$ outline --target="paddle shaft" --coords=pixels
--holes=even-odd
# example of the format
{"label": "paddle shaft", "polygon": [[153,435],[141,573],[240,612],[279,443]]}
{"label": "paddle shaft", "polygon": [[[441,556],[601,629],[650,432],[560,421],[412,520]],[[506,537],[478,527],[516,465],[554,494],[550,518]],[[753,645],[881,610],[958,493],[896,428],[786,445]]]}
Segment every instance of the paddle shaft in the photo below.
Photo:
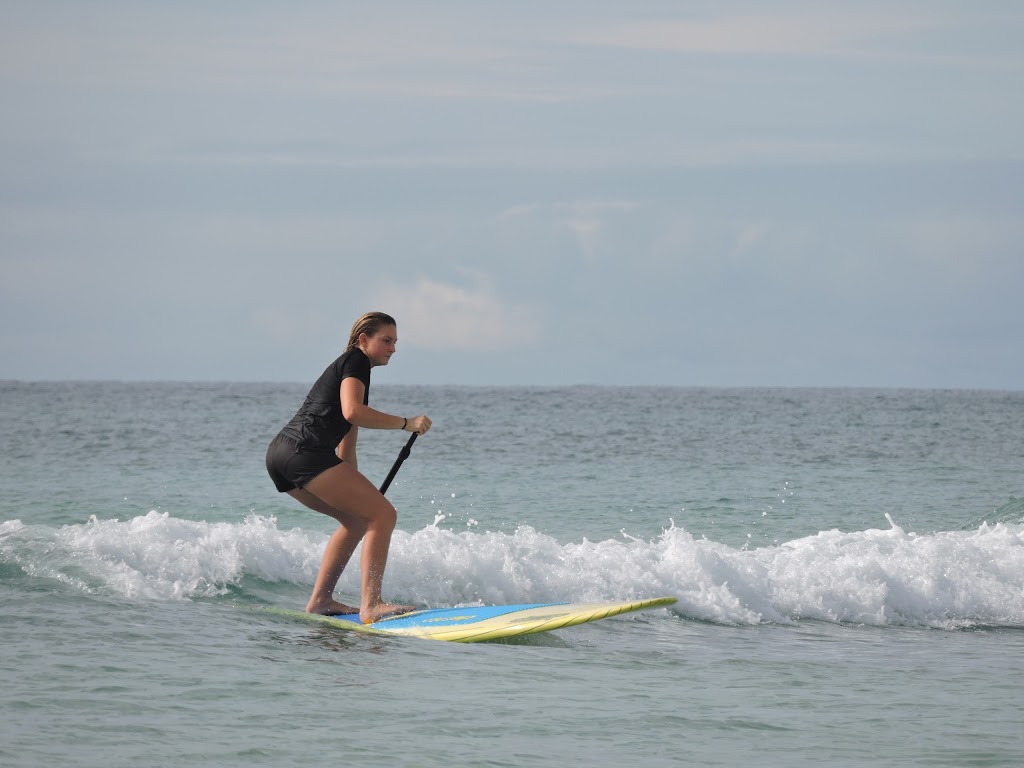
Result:
{"label": "paddle shaft", "polygon": [[379,490],[382,494],[386,492],[402,464],[410,454],[412,446],[419,434],[414,431],[405,445],[401,450],[399,455]]}

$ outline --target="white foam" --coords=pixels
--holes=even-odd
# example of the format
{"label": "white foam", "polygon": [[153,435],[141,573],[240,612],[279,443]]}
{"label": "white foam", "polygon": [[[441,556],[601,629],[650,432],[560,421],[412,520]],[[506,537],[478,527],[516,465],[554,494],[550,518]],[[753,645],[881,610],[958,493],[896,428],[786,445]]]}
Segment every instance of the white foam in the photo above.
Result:
{"label": "white foam", "polygon": [[[37,562],[30,552],[18,551],[10,535],[3,549],[6,560],[9,550],[17,554],[15,560],[30,572],[41,573],[47,570],[83,569],[90,578],[83,583],[96,583],[120,596],[156,599],[177,599],[221,595],[248,574],[270,581],[306,581],[316,576],[320,558],[315,545],[302,530],[280,531],[275,520],[251,515],[240,523],[206,523],[173,518],[168,514],[153,511],[126,521],[97,519],[94,515],[85,525],[68,525],[50,532],[51,546],[63,551],[67,557],[63,567],[51,557],[51,569],[35,568]],[[22,526],[12,531],[41,539],[40,526]]]}
{"label": "white foam", "polygon": [[[414,533],[395,532],[384,590],[389,597],[431,605],[604,600],[671,595],[680,598],[675,612],[687,617],[729,624],[786,623],[805,619],[872,624],[954,628],[975,625],[1024,626],[1024,526],[1011,523],[983,524],[976,530],[913,534],[890,521],[890,528],[855,532],[827,531],[772,547],[739,549],[694,536],[673,525],[651,540],[632,538],[564,543],[524,525],[512,533],[445,530],[436,522]],[[327,539],[324,533],[278,529],[276,519],[251,515],[239,523],[206,523],[173,518],[166,513],[151,512],[127,521],[90,519],[87,523],[54,529],[8,521],[0,526],[0,556],[30,573],[131,598],[182,599],[222,595],[249,577],[311,586]],[[339,594],[358,594],[358,568],[354,560],[339,583]]]}

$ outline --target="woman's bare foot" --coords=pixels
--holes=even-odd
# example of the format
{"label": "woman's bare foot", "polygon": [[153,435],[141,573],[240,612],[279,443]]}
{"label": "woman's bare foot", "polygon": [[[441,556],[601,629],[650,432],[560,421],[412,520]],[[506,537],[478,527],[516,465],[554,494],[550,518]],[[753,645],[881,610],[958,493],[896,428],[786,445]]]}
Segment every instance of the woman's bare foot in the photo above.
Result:
{"label": "woman's bare foot", "polygon": [[328,603],[315,603],[311,600],[306,607],[306,612],[312,614],[325,615],[330,616],[355,614],[360,613],[359,608],[346,605],[337,601],[332,598]]}
{"label": "woman's bare foot", "polygon": [[360,619],[363,624],[371,624],[375,622],[388,617],[411,612],[417,610],[417,606],[413,605],[397,605],[382,602],[360,611]]}

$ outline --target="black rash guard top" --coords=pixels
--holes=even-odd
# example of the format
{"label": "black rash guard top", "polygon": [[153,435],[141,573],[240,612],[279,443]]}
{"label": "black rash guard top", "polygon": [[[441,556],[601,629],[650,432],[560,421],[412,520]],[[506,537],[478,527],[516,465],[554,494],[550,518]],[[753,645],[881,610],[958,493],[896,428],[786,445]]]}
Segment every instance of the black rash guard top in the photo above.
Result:
{"label": "black rash guard top", "polygon": [[340,394],[341,383],[345,378],[354,377],[362,381],[365,387],[363,404],[368,404],[371,368],[369,359],[362,350],[355,348],[345,352],[328,366],[312,387],[300,409],[280,433],[290,438],[307,450],[329,450],[333,452],[352,426],[343,416],[341,407]]}

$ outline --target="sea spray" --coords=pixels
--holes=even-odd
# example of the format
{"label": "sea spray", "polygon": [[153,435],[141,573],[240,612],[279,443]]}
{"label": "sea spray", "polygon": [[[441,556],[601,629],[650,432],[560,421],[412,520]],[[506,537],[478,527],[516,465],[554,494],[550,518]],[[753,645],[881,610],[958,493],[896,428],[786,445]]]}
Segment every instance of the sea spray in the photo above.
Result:
{"label": "sea spray", "polygon": [[[9,551],[26,572],[41,562],[49,562],[48,576],[65,581],[67,573],[83,573],[78,582],[85,591],[107,591],[123,597],[153,599],[180,599],[223,595],[248,574],[267,581],[313,582],[321,558],[309,535],[298,529],[280,531],[274,519],[249,514],[241,523],[212,523],[175,518],[165,512],[153,512],[127,520],[99,520],[94,514],[86,524],[49,529],[45,526],[26,526],[14,521],[6,523],[7,537],[0,530],[0,545],[6,561]],[[18,539],[23,546],[14,547]]]}
{"label": "sea spray", "polygon": [[[1009,523],[983,524],[973,531],[906,532],[889,517],[890,528],[848,532],[833,529],[777,545],[754,549],[736,548],[693,535],[673,524],[651,540],[623,534],[621,538],[564,543],[525,524],[510,532],[452,531],[441,526],[443,515],[416,532],[395,531],[384,589],[390,596],[435,607],[472,604],[619,600],[668,595],[680,599],[674,611],[685,618],[736,625],[817,620],[841,623],[959,628],[977,625],[1024,627],[1024,526]],[[327,535],[298,528],[279,530],[276,518],[251,515],[237,523],[192,521],[154,512],[124,521],[91,519],[83,524],[52,528],[9,521],[0,526],[0,556],[34,577],[59,580],[75,588],[135,599],[168,600],[212,598],[245,588],[245,578],[310,586],[316,576]],[[339,583],[339,595],[357,596],[359,587],[358,551]]]}
{"label": "sea spray", "polygon": [[1024,622],[1024,526],[982,524],[976,531],[954,531],[923,534],[907,533],[888,516],[891,529],[846,533],[829,531],[755,552],[771,577],[766,598],[783,613],[791,617],[872,624],[919,625],[950,628],[984,625],[1021,626]]}

